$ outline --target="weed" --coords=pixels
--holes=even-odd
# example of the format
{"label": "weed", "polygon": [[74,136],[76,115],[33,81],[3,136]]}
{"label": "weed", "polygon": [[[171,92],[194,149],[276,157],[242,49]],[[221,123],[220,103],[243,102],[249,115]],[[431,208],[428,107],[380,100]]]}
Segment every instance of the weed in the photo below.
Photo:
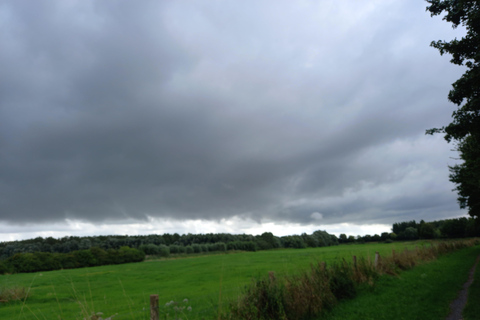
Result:
{"label": "weed", "polygon": [[330,288],[334,296],[339,300],[347,299],[352,298],[356,295],[356,284],[354,278],[354,271],[350,265],[344,259],[339,263],[337,263],[332,266],[329,271],[329,278]]}
{"label": "weed", "polygon": [[285,308],[288,319],[300,319],[309,318],[320,313],[321,311],[330,309],[338,302],[331,289],[331,285],[329,276],[329,272],[325,269],[325,264],[323,263],[312,264],[309,272],[305,272],[299,276],[290,277],[286,279],[285,300]]}
{"label": "weed", "polygon": [[181,320],[182,315],[185,319],[189,319],[186,312],[190,313],[192,311],[192,307],[188,305],[189,300],[185,298],[182,302],[172,301],[166,303],[163,311],[164,313],[164,317],[165,319],[169,319],[171,314],[172,315],[174,320]]}
{"label": "weed", "polygon": [[14,286],[15,287],[10,287],[0,288],[0,302],[5,303],[9,302],[10,301],[20,301],[26,299],[28,295],[27,291],[24,287],[20,287]]}
{"label": "weed", "polygon": [[105,318],[102,317],[103,313],[101,312],[96,312],[98,313],[94,313],[87,318],[84,318],[84,320],[109,320],[113,319],[116,314],[109,317]]}

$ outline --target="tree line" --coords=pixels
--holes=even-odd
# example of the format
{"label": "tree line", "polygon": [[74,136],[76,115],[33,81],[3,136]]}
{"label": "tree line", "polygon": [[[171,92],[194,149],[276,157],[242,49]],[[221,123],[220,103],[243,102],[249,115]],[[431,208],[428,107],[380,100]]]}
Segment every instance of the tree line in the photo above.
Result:
{"label": "tree line", "polygon": [[0,274],[13,273],[22,273],[68,269],[106,265],[145,261],[145,253],[139,250],[128,247],[122,247],[118,249],[111,249],[105,250],[97,247],[93,247],[88,249],[73,251],[69,253],[33,252],[17,253],[10,257],[4,260],[0,260]]}
{"label": "tree line", "polygon": [[318,230],[309,235],[305,233],[297,235],[278,237],[269,232],[256,236],[244,234],[234,235],[225,233],[189,234],[180,235],[176,233],[172,234],[166,233],[162,235],[153,234],[149,235],[125,236],[119,235],[81,237],[71,236],[59,238],[50,237],[46,238],[38,237],[33,239],[4,242],[0,242],[0,274],[7,273],[44,271],[123,263],[143,261],[146,255],[167,257],[173,254],[189,254],[215,252],[223,252],[231,250],[252,251],[282,248],[298,248],[330,246],[339,244],[337,237],[324,231]]}
{"label": "tree line", "polygon": [[163,257],[178,254],[196,254],[214,252],[223,252],[235,250],[248,251],[267,250],[281,248],[311,248],[353,243],[384,242],[424,239],[457,238],[480,236],[480,228],[474,218],[458,218],[428,222],[421,220],[418,224],[415,220],[396,223],[392,224],[392,232],[385,232],[380,234],[359,236],[341,234],[337,237],[319,229],[311,234],[293,235],[278,237],[269,232],[254,236],[245,234],[234,235],[225,233],[191,234],[166,233],[162,235],[155,234],[130,236],[126,235],[93,236],[83,237],[70,236],[59,238],[50,237],[46,238],[39,237],[32,239],[16,241],[0,242],[0,274],[9,273],[44,271],[143,261],[147,255]]}
{"label": "tree line", "polygon": [[480,225],[475,218],[471,218],[461,217],[462,218],[449,219],[427,222],[421,220],[418,224],[415,220],[395,223],[392,226],[392,232],[385,232],[380,234],[359,236],[340,234],[338,240],[340,244],[356,243],[379,242],[402,241],[425,239],[452,239],[472,237],[476,237],[480,236]]}

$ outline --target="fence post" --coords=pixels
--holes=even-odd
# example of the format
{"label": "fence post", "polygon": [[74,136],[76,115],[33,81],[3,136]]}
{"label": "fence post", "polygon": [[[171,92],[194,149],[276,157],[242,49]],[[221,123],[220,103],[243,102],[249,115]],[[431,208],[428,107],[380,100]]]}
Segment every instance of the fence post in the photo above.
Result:
{"label": "fence post", "polygon": [[375,257],[374,264],[376,270],[378,268],[379,256],[379,252],[377,252],[375,253]]}
{"label": "fence post", "polygon": [[159,320],[159,295],[155,294],[154,295],[150,295],[150,320]]}

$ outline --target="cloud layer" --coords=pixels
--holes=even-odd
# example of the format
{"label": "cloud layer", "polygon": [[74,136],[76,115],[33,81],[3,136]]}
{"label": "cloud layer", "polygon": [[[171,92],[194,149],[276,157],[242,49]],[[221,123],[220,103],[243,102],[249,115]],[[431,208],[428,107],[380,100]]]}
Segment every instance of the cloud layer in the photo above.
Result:
{"label": "cloud layer", "polygon": [[189,2],[8,1],[0,3],[0,66],[0,220],[9,224],[46,223],[74,219],[98,223],[117,220],[147,221],[152,218],[220,221],[235,217],[260,221],[281,221],[300,224],[385,223],[415,219],[433,220],[459,215],[447,168],[453,154],[441,137],[424,136],[425,129],[446,124],[453,108],[445,99],[451,83],[463,72],[428,46],[432,40],[449,39],[459,34],[439,19],[432,19],[425,11],[426,3],[411,0],[353,1],[221,1]]}

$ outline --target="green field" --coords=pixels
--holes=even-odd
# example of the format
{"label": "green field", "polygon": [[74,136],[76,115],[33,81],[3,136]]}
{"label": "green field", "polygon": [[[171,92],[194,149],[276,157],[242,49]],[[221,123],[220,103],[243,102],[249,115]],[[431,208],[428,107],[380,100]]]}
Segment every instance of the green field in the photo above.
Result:
{"label": "green field", "polygon": [[192,256],[179,259],[152,260],[140,263],[107,266],[26,274],[4,275],[0,277],[0,288],[24,287],[29,290],[28,300],[21,302],[12,302],[0,305],[0,319],[82,319],[94,312],[101,312],[107,317],[114,314],[119,314],[113,319],[149,319],[149,295],[158,293],[162,311],[173,312],[163,305],[171,300],[180,301],[190,299],[184,306],[192,306],[192,311],[185,314],[191,319],[213,319],[219,308],[223,310],[228,306],[228,302],[237,297],[252,278],[266,275],[268,271],[275,271],[277,275],[286,275],[306,270],[312,262],[325,261],[329,263],[344,258],[350,261],[353,255],[372,257],[377,250],[382,255],[390,255],[392,250],[402,250],[407,246],[419,245],[419,243],[393,243],[389,244],[373,244],[347,245],[310,249],[291,249]]}

